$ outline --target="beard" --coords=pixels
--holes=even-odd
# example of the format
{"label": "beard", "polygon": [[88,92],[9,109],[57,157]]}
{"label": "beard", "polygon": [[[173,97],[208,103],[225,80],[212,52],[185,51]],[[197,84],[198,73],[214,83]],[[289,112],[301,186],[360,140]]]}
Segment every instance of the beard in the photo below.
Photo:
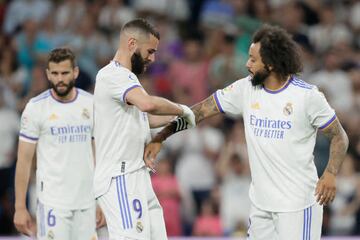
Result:
{"label": "beard", "polygon": [[[52,88],[58,96],[63,97],[67,96],[75,85],[75,80],[73,80],[68,83],[70,84],[66,84],[62,82],[56,83],[58,84],[53,84],[51,81],[50,84]],[[66,87],[65,90],[61,90],[60,87]]]}
{"label": "beard", "polygon": [[252,79],[251,77],[251,82],[254,87],[259,87],[263,86],[264,83],[266,79],[270,74],[270,71],[269,71],[265,69],[261,70],[260,70],[254,74],[253,75]]}
{"label": "beard", "polygon": [[143,73],[145,70],[149,62],[145,60],[144,59],[141,55],[139,50],[136,50],[133,54],[131,58],[131,70],[135,75],[139,75]]}

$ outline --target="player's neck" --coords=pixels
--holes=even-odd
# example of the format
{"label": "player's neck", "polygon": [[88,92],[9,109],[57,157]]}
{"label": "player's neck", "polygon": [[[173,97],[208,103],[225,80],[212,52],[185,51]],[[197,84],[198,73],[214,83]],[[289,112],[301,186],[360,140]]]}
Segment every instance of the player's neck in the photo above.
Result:
{"label": "player's neck", "polygon": [[289,80],[290,78],[290,76],[283,78],[280,77],[276,74],[271,73],[267,79],[265,80],[264,85],[265,88],[272,91],[275,91],[282,88]]}
{"label": "player's neck", "polygon": [[118,63],[122,66],[130,70],[131,72],[131,63],[130,58],[128,58],[125,54],[121,54],[120,51],[121,50],[118,50],[115,55],[113,59],[113,61],[117,62]]}
{"label": "player's neck", "polygon": [[65,96],[61,96],[57,95],[55,91],[52,88],[51,90],[51,94],[54,99],[60,102],[65,102],[63,103],[70,102],[74,101],[77,96],[77,92],[75,87],[73,87],[69,93]]}

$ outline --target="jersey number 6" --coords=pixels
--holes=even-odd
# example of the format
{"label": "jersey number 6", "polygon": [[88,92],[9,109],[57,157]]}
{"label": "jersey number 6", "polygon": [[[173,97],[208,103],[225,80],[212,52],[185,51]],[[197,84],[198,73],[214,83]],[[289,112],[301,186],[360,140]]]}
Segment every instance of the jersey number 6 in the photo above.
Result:
{"label": "jersey number 6", "polygon": [[49,210],[47,219],[48,225],[48,226],[52,227],[55,226],[56,222],[56,220],[55,215],[52,215],[52,213],[53,209],[52,209],[50,210]]}

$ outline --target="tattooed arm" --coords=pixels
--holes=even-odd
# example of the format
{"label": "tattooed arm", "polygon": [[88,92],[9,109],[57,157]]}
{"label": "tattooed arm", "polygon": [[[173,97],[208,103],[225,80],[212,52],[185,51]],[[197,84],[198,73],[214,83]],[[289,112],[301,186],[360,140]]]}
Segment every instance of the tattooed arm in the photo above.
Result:
{"label": "tattooed arm", "polygon": [[[203,120],[210,117],[220,113],[214,98],[215,97],[211,96],[199,103],[194,105],[191,109],[194,113],[196,121],[196,125],[197,124]],[[172,121],[174,122],[169,123],[165,128],[156,135],[152,141],[153,142],[162,142],[167,138],[173,134],[179,131],[179,128],[177,131],[177,125],[176,121]],[[186,128],[182,129],[180,130],[186,130],[184,129]]]}
{"label": "tattooed arm", "polygon": [[316,189],[315,193],[317,196],[317,200],[320,205],[325,205],[333,201],[335,197],[336,193],[336,176],[339,171],[346,154],[349,142],[346,134],[338,119],[336,119],[333,123],[323,130],[323,132],[330,140],[330,154],[328,163],[326,168],[323,174],[319,180]]}
{"label": "tattooed arm", "polygon": [[[182,118],[178,118],[178,119],[166,125],[152,140],[145,148],[144,153],[144,160],[147,166],[153,170],[155,165],[154,164],[154,160],[156,156],[159,152],[161,148],[162,142],[168,138],[168,137],[177,132],[187,129],[187,125],[186,121]],[[199,103],[193,106],[191,109],[194,113],[197,124],[203,120],[212,116],[216,115],[220,113],[215,100],[213,96],[211,96]]]}
{"label": "tattooed arm", "polygon": [[342,163],[346,154],[348,146],[348,139],[347,135],[344,130],[337,118],[332,124],[323,130],[323,132],[330,140],[330,155],[328,164],[326,168],[326,171],[334,175],[336,175],[340,169]]}

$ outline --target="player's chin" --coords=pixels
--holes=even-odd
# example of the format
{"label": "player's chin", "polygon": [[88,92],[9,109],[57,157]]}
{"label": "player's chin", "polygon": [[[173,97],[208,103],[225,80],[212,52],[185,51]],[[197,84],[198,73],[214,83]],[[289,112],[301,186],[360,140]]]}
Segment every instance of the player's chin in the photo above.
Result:
{"label": "player's chin", "polygon": [[68,90],[66,87],[65,89],[61,88],[60,90],[58,87],[56,92],[59,96],[63,96],[67,95]]}

